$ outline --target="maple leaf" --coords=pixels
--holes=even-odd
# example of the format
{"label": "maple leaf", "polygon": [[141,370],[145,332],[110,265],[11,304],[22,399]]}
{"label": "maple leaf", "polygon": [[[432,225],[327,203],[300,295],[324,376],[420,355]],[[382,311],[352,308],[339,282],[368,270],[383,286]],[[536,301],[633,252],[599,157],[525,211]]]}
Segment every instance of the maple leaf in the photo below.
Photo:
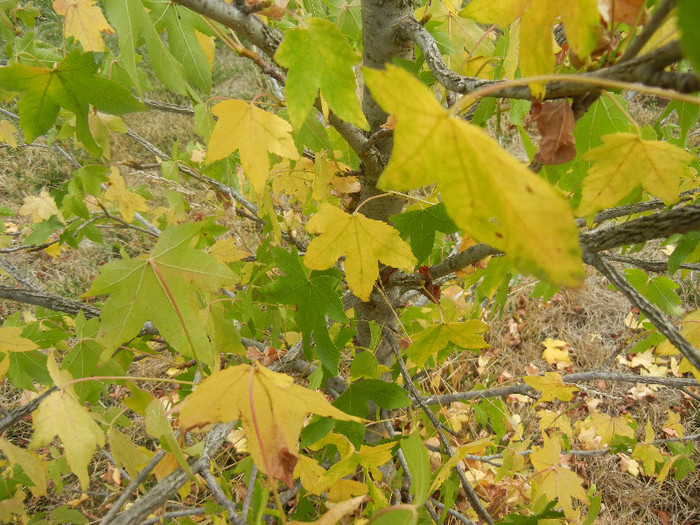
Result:
{"label": "maple leaf", "polygon": [[463,322],[441,323],[427,328],[412,337],[412,343],[407,352],[408,357],[419,367],[424,366],[426,360],[445,348],[451,343],[461,348],[470,349],[488,348],[489,346],[480,334],[488,331],[488,325],[478,320],[470,320]]}
{"label": "maple leaf", "polygon": [[119,45],[120,51],[119,62],[124,68],[139,92],[142,88],[142,71],[139,65],[140,56],[136,49],[143,40],[149,53],[150,63],[158,79],[168,88],[177,93],[185,95],[188,89],[183,65],[173,57],[151,20],[142,0],[101,0],[107,11],[108,18],[119,36]]}
{"label": "maple leaf", "polygon": [[447,214],[444,204],[441,203],[424,209],[410,210],[391,217],[391,221],[399,231],[404,239],[409,238],[412,250],[419,263],[424,262],[431,254],[435,240],[435,235],[437,231],[447,234],[455,233],[458,229],[452,220]]}
{"label": "maple leaf", "polygon": [[397,268],[408,268],[414,265],[416,261],[408,244],[400,238],[398,231],[383,222],[370,219],[360,214],[351,215],[327,203],[322,203],[319,210],[306,224],[307,232],[314,234],[321,234],[310,242],[304,258],[305,265],[311,270],[324,270],[331,267],[342,255],[347,256],[344,265],[349,289],[358,297],[364,301],[368,301],[375,281],[379,274],[378,261]]}
{"label": "maple leaf", "polygon": [[475,239],[505,251],[510,260],[523,272],[544,276],[553,283],[569,286],[579,286],[584,276],[577,231],[569,205],[547,182],[529,170],[505,151],[479,127],[450,116],[435,99],[433,93],[407,72],[389,65],[385,71],[365,69],[365,79],[376,100],[387,111],[396,114],[395,143],[390,162],[377,183],[383,188],[403,191],[436,182],[447,211],[457,225]]}
{"label": "maple leaf", "polygon": [[140,195],[127,189],[124,180],[117,167],[112,167],[109,177],[109,181],[106,183],[107,189],[104,193],[104,198],[107,202],[111,202],[118,205],[121,214],[124,220],[129,223],[133,221],[135,212],[146,211],[149,209],[145,199]]}
{"label": "maple leaf", "polygon": [[596,412],[587,417],[582,426],[596,429],[596,434],[601,437],[601,442],[606,445],[610,445],[616,437],[621,436],[633,439],[635,438],[635,431],[630,424],[630,421],[623,417],[613,417],[600,412]]}
{"label": "maple leaf", "polygon": [[646,191],[668,203],[678,202],[680,180],[689,164],[695,158],[691,153],[677,146],[665,142],[644,140],[639,135],[630,133],[616,133],[602,136],[603,144],[586,152],[582,158],[593,163],[583,184],[581,201],[577,209],[577,215],[585,216],[615,204],[641,184]]}
{"label": "maple leaf", "polygon": [[7,144],[14,149],[17,148],[17,140],[15,134],[17,131],[16,127],[6,119],[2,119],[0,122],[0,141]]}
{"label": "maple leaf", "polygon": [[102,52],[105,48],[101,32],[110,33],[114,32],[100,9],[93,0],[54,0],[53,7],[56,13],[64,16],[64,34],[66,38],[74,36],[86,52],[93,51]]}
{"label": "maple leaf", "polygon": [[38,345],[31,340],[21,337],[23,330],[21,327],[0,327],[0,381],[3,380],[9,368],[10,360],[10,352],[24,352],[39,349]]}
{"label": "maple leaf", "polygon": [[73,378],[67,371],[60,371],[52,353],[47,362],[48,371],[55,384],[60,390],[52,393],[44,399],[33,415],[33,421],[34,433],[28,448],[34,449],[47,445],[57,436],[62,441],[67,462],[69,466],[79,479],[82,489],[86,490],[90,481],[87,469],[89,463],[98,446],[104,446],[105,442],[104,434],[87,409],[83,407],[71,386],[63,386]]}
{"label": "maple leaf", "polygon": [[[556,18],[560,17],[565,29],[568,43],[579,58],[587,57],[595,48],[600,30],[599,17],[596,0],[550,0],[546,1],[534,0],[473,0],[460,12],[460,16],[471,18],[481,23],[496,24],[505,27],[520,18],[519,41],[519,57],[520,67],[523,77],[551,73],[555,64],[555,56],[551,31],[542,29],[552,27]],[[530,86],[534,97],[539,98],[544,92],[544,85]]]}
{"label": "maple leaf", "polygon": [[273,194],[279,196],[282,192],[294,198],[301,204],[305,204],[308,196],[311,184],[315,179],[314,161],[306,158],[301,158],[296,164],[294,168],[290,168],[289,163],[285,161],[274,166],[271,173],[275,175],[272,181],[272,188]]}
{"label": "maple leaf", "polygon": [[319,93],[338,117],[363,129],[369,128],[359,103],[356,92],[356,83],[353,67],[361,59],[348,42],[344,34],[330,21],[317,18],[309,18],[305,20],[306,29],[292,29],[285,32],[284,39],[275,54],[275,59],[283,66],[289,68],[285,92],[290,120],[295,129],[301,128]]}
{"label": "maple leaf", "polygon": [[97,76],[97,66],[91,53],[81,53],[77,49],[69,54],[52,69],[37,67],[16,63],[0,68],[0,87],[10,91],[25,92],[19,103],[20,126],[24,132],[27,143],[46,133],[54,123],[61,107],[75,115],[77,137],[91,154],[98,157],[101,153],[99,145],[94,141],[89,128],[88,113],[90,104],[104,113],[121,114],[142,110],[146,108],[131,95],[129,91],[116,82]]}
{"label": "maple leaf", "polygon": [[244,172],[251,182],[257,194],[261,194],[265,187],[269,171],[269,152],[294,160],[299,158],[291,133],[292,129],[288,123],[276,115],[258,108],[242,100],[228,100],[216,105],[212,111],[218,118],[209,141],[205,163],[209,164],[226,157],[239,149],[241,162]]}
{"label": "maple leaf", "polygon": [[308,356],[310,349],[311,336],[314,336],[316,353],[324,367],[332,374],[337,375],[340,351],[330,338],[326,322],[326,316],[337,322],[347,321],[342,302],[336,290],[342,279],[340,272],[334,268],[321,272],[316,270],[310,274],[301,263],[301,259],[294,249],[291,253],[281,248],[271,248],[271,253],[280,270],[284,275],[277,278],[262,291],[274,300],[297,305],[295,319],[302,331],[304,348]]}
{"label": "maple leaf", "polygon": [[179,417],[181,424],[186,428],[200,427],[217,422],[228,422],[240,418],[248,439],[247,447],[257,467],[272,478],[280,480],[291,486],[294,467],[298,460],[298,441],[305,417],[311,413],[340,420],[362,422],[360,418],[348,415],[334,407],[319,393],[296,385],[291,377],[270,371],[262,367],[243,364],[219,371],[206,378],[182,404]]}
{"label": "maple leaf", "polygon": [[533,466],[538,472],[532,477],[532,502],[544,495],[549,499],[556,499],[564,510],[565,516],[574,517],[573,500],[576,499],[585,504],[589,504],[589,499],[582,485],[583,481],[577,474],[572,471],[560,466],[561,445],[557,439],[551,439],[544,433],[542,447],[533,446],[530,458]]}
{"label": "maple leaf", "polygon": [[568,351],[568,343],[564,341],[548,338],[542,343],[545,347],[542,356],[551,366],[556,364],[557,368],[565,368],[571,364],[571,362]]}
{"label": "maple leaf", "polygon": [[30,216],[33,223],[38,223],[44,220],[47,220],[56,215],[62,222],[63,218],[54,200],[46,190],[41,190],[39,196],[28,196],[23,199],[24,203],[19,210],[20,216]]}
{"label": "maple leaf", "polygon": [[648,419],[645,428],[645,442],[637,444],[634,449],[631,457],[642,461],[642,467],[646,476],[653,476],[656,471],[656,463],[664,463],[665,459],[657,447],[652,444],[654,437],[654,431],[649,420]]}
{"label": "maple leaf", "polygon": [[542,376],[526,376],[522,378],[524,382],[542,393],[542,395],[535,405],[557,399],[564,401],[570,401],[573,396],[573,392],[579,391],[576,386],[567,386],[563,381],[561,375],[555,372],[547,372]]}
{"label": "maple leaf", "polygon": [[170,344],[185,355],[195,358],[206,364],[212,364],[214,360],[209,340],[199,317],[199,293],[213,291],[233,280],[233,273],[209,255],[189,247],[193,238],[201,233],[202,224],[187,223],[183,225],[165,228],[149,256],[111,262],[103,266],[100,274],[85,295],[111,294],[103,307],[98,338],[105,346],[101,361],[109,357],[116,347],[136,336],[146,321],[151,321]]}
{"label": "maple leaf", "polygon": [[228,238],[217,241],[208,251],[208,253],[221,263],[226,263],[239,261],[246,257],[250,256],[249,252],[239,249],[236,244],[235,240],[231,238]]}
{"label": "maple leaf", "polygon": [[568,162],[576,157],[576,150],[574,132],[575,117],[572,109],[567,100],[557,102],[534,103],[531,110],[533,119],[537,125],[537,129],[541,136],[538,149],[533,160],[544,165],[562,164]]}
{"label": "maple leaf", "polygon": [[43,462],[38,455],[28,450],[19,447],[4,439],[0,439],[0,448],[12,467],[19,465],[33,484],[29,487],[33,495],[37,497],[46,495],[47,491],[47,463]]}

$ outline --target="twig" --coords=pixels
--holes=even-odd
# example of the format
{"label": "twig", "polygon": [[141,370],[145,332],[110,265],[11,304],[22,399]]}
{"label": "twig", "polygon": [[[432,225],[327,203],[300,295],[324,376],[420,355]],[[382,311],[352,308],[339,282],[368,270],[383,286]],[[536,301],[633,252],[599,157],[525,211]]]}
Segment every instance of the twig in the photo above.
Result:
{"label": "twig", "polygon": [[[605,259],[616,262],[632,265],[647,271],[662,273],[668,271],[668,261],[656,260],[647,260],[631,257],[606,253],[605,254],[601,254]],[[682,263],[678,268],[692,270],[700,270],[700,263]]]}
{"label": "twig", "polygon": [[8,260],[4,256],[0,255],[0,268],[9,274],[13,278],[27,289],[38,292],[42,291],[41,286],[31,277],[26,276]]}
{"label": "twig", "polygon": [[14,410],[0,420],[0,435],[9,428],[29,414],[38,408],[42,401],[46,399],[50,395],[60,389],[56,386],[53,386],[46,391],[26,404]]}
{"label": "twig", "polygon": [[216,479],[210,470],[210,462],[207,461],[208,464],[200,469],[199,474],[203,477],[209,488],[214,495],[218,503],[226,508],[230,521],[236,525],[244,525],[246,524],[245,520],[238,516],[235,503],[228,498],[218,483]]}
{"label": "twig", "polygon": [[205,514],[208,510],[204,508],[193,508],[191,509],[182,509],[182,510],[166,512],[160,517],[151,518],[141,522],[139,525],[154,525],[158,523],[162,522],[163,519],[169,519],[188,516]]}
{"label": "twig", "polygon": [[[453,456],[454,452],[444,432],[440,429],[439,422],[422,397],[415,387],[401,355],[399,348],[392,333],[385,329],[384,334],[393,350],[396,361],[400,368],[404,381],[404,385],[416,402],[422,409],[434,427],[447,454]],[[494,525],[494,521],[486,509],[481,502],[478,496],[469,482],[461,466],[457,464],[455,469],[460,479],[462,487],[465,491],[468,500],[472,507],[480,518],[490,525]]]}
{"label": "twig", "polygon": [[110,453],[110,452],[103,448],[104,447],[99,447],[101,453],[113,466],[117,468],[122,478],[128,481],[132,480],[129,475],[116,461]]}
{"label": "twig", "polygon": [[[466,517],[460,513],[453,509],[447,509],[447,513],[456,518],[457,520],[466,525],[475,525],[475,523],[470,520]],[[445,509],[445,505],[434,498],[431,497],[427,500],[437,508],[442,510]]]}
{"label": "twig", "polygon": [[250,475],[248,483],[246,487],[246,494],[242,504],[241,517],[246,521],[248,514],[251,505],[255,487],[255,483],[258,472],[257,466],[253,465],[251,469]]}
{"label": "twig", "polygon": [[56,295],[40,291],[23,289],[19,289],[0,284],[0,298],[43,307],[56,311],[67,313],[71,315],[75,315],[82,311],[87,318],[98,317],[100,314],[100,309],[96,307],[74,300],[69,299]]}
{"label": "twig", "polygon": [[157,451],[151,459],[132,481],[125,488],[104,517],[101,522],[101,525],[109,525],[123,506],[131,496],[132,493],[138,490],[139,485],[147,479],[152,471],[162,459],[166,455],[166,451],[161,449]]}
{"label": "twig", "polygon": [[700,369],[700,353],[676,328],[657,307],[652,304],[643,296],[618,272],[597,254],[587,254],[585,261],[595,267],[615,285],[619,291],[623,293],[631,303],[641,311],[659,330],[690,362],[695,368]]}

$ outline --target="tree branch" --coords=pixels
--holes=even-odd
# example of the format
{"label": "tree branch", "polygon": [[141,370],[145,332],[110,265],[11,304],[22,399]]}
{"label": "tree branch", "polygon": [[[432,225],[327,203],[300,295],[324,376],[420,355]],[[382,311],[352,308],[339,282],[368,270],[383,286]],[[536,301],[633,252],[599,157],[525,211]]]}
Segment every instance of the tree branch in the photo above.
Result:
{"label": "tree branch", "polygon": [[[607,254],[601,254],[605,259],[616,262],[632,265],[647,271],[662,273],[668,271],[668,261],[645,260],[637,258],[605,253]],[[690,270],[700,270],[700,263],[682,263],[678,268]]]}
{"label": "tree branch", "polygon": [[[662,71],[665,67],[682,59],[683,53],[679,42],[673,42],[639,58],[622,61],[612,66],[595,71],[580,74],[580,78],[591,78],[630,82],[641,82],[647,85],[668,88],[684,93],[689,93],[700,90],[700,80],[695,74],[681,74]],[[451,91],[462,94],[468,94],[485,87],[496,86],[504,81],[494,81],[459,75],[447,67],[442,59],[437,44],[431,34],[415,19],[405,18],[394,29],[399,40],[415,43],[421,50],[431,72],[438,82]],[[545,99],[556,99],[584,95],[596,90],[591,84],[566,81],[553,81],[546,85]],[[502,89],[492,91],[487,95],[493,97],[530,100],[532,97],[528,85],[521,86],[506,86]]]}
{"label": "tree branch", "polygon": [[26,404],[14,410],[0,420],[0,434],[31,413],[36,410],[43,400],[53,393],[59,390],[58,386],[53,386],[37,397],[33,399]]}
{"label": "tree branch", "polygon": [[69,299],[56,295],[32,289],[19,289],[0,284],[0,298],[43,307],[55,311],[67,313],[71,315],[76,315],[82,311],[87,319],[100,316],[100,309],[96,307],[74,300]]}

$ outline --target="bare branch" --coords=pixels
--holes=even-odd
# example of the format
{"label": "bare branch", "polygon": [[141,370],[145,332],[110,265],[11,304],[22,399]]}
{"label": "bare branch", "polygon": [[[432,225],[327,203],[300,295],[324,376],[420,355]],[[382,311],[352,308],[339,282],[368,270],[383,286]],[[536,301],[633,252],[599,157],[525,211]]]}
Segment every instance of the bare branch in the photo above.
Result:
{"label": "bare branch", "polygon": [[[700,353],[678,330],[657,307],[652,304],[635,289],[627,280],[597,254],[586,254],[586,262],[595,267],[615,285],[619,291],[623,293],[633,305],[639,309],[659,330],[690,362],[695,368],[700,369]],[[700,216],[700,207],[697,208]]]}
{"label": "bare branch", "polygon": [[244,525],[246,524],[245,520],[238,516],[237,509],[235,503],[226,496],[216,479],[209,469],[210,467],[208,463],[207,465],[201,468],[199,472],[216,498],[217,502],[226,508],[230,521],[235,525]]}
{"label": "bare branch", "polygon": [[8,260],[4,256],[0,255],[0,270],[3,270],[24,287],[30,290],[40,292],[42,289],[40,285],[30,276],[26,276]]}
{"label": "bare branch", "polygon": [[[662,273],[668,271],[668,261],[654,261],[606,253],[602,255],[605,259],[621,263],[632,265],[647,271]],[[682,269],[695,270],[700,270],[700,263],[684,263],[678,267]]]}
{"label": "bare branch", "polygon": [[[654,384],[675,388],[694,387],[700,386],[697,380],[693,378],[673,378],[650,376],[642,376],[634,374],[620,374],[608,372],[592,371],[565,375],[561,377],[564,382],[572,384],[591,381],[601,381],[629,383]],[[506,397],[513,394],[527,394],[535,391],[535,389],[524,383],[481,390],[476,390],[421,398],[426,405],[447,404],[457,401],[465,401],[495,397]]]}
{"label": "bare branch", "polygon": [[35,290],[19,289],[0,284],[0,298],[30,304],[47,308],[51,310],[67,313],[71,315],[76,315],[82,311],[87,318],[98,317],[101,309],[75,300],[68,299],[57,295]]}

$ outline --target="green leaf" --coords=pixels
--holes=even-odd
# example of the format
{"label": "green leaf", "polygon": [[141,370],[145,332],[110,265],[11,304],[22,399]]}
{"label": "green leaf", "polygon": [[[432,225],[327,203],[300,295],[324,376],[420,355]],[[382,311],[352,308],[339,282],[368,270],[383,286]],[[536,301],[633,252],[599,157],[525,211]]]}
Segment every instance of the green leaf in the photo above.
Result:
{"label": "green leaf", "polygon": [[62,107],[75,115],[77,137],[91,154],[97,156],[101,155],[101,149],[93,138],[89,127],[88,116],[89,104],[104,113],[121,114],[142,110],[146,108],[124,88],[113,81],[97,76],[97,66],[91,53],[83,54],[76,50],[71,53],[52,69],[29,66],[16,63],[0,69],[0,87],[7,90],[25,93],[19,103],[20,123],[28,143],[47,132],[54,123]]}
{"label": "green leaf", "polygon": [[212,31],[201,16],[186,8],[168,0],[150,0],[143,3],[150,11],[150,18],[155,21],[155,29],[159,32],[167,31],[167,40],[170,51],[184,67],[185,76],[191,83],[205,93],[209,93],[211,86],[211,71],[210,64],[196,35],[195,30],[204,35],[211,35]]}
{"label": "green leaf", "polygon": [[485,348],[489,346],[480,334],[488,330],[488,326],[479,320],[470,320],[465,322],[444,323],[431,326],[412,337],[413,341],[407,352],[408,357],[419,367],[423,367],[427,359],[445,348],[451,343],[462,348],[469,349]]}
{"label": "green leaf", "polygon": [[150,19],[146,10],[140,0],[104,0],[108,20],[119,36],[120,62],[139,91],[141,87],[139,80],[139,63],[140,57],[135,51],[143,40],[148,50],[154,72],[160,81],[169,89],[183,95],[187,94],[187,85],[183,66],[172,55],[165,45]]}
{"label": "green leaf", "polygon": [[324,271],[314,271],[310,273],[304,266],[296,251],[289,252],[280,248],[272,248],[270,252],[283,275],[264,288],[263,293],[273,301],[297,305],[295,319],[302,332],[305,354],[310,357],[311,347],[311,336],[314,336],[316,353],[322,364],[330,373],[337,375],[340,351],[331,340],[326,323],[326,316],[337,322],[348,321],[337,289],[343,277],[335,267]]}
{"label": "green leaf", "polygon": [[333,111],[342,119],[367,130],[367,124],[356,94],[356,83],[353,66],[361,60],[341,31],[329,21],[316,18],[310,18],[304,21],[307,28],[288,30],[275,55],[275,59],[283,66],[289,68],[285,90],[290,119],[295,129],[300,129],[319,93]]}
{"label": "green leaf", "polygon": [[696,70],[700,70],[700,36],[697,30],[700,25],[700,13],[696,0],[677,0],[678,10],[677,24],[681,31],[681,43],[686,54],[693,64]]}
{"label": "green leaf", "polygon": [[681,264],[691,259],[689,262],[696,262],[696,257],[700,257],[700,231],[695,231],[684,235],[677,243],[676,247],[673,252],[669,257],[668,266],[668,272],[672,275],[677,271]]}
{"label": "green leaf", "polygon": [[363,380],[350,385],[346,391],[341,394],[335,402],[334,405],[346,412],[361,417],[366,417],[368,413],[367,401],[371,400],[381,408],[392,409],[396,409],[406,407],[411,405],[411,400],[400,386],[394,383],[390,383],[380,380]]}
{"label": "green leaf", "polygon": [[365,79],[375,98],[384,109],[396,116],[395,141],[391,158],[378,183],[381,188],[405,191],[436,182],[447,211],[456,224],[476,240],[503,250],[511,261],[522,271],[543,276],[554,283],[569,286],[580,285],[584,277],[576,226],[568,203],[545,181],[530,171],[480,128],[452,116],[436,101],[433,93],[407,72],[389,65],[385,71],[364,69]]}
{"label": "green leaf", "polygon": [[424,504],[428,496],[431,483],[431,471],[430,462],[424,445],[422,440],[418,434],[413,434],[401,441],[401,449],[407,462],[412,482],[410,488],[411,493],[414,495],[413,504],[419,506]]}
{"label": "green leaf", "polygon": [[391,217],[391,221],[404,239],[409,238],[412,251],[418,260],[419,264],[423,262],[430,256],[435,240],[435,232],[441,232],[447,234],[456,232],[458,228],[447,214],[444,204],[441,203],[421,210],[408,211]]}
{"label": "green leaf", "polygon": [[396,505],[382,509],[373,515],[366,525],[415,525],[418,521],[418,513],[415,505],[402,504],[404,505]]}
{"label": "green leaf", "polygon": [[111,294],[103,308],[98,338],[105,346],[101,361],[107,360],[116,347],[136,336],[146,321],[151,321],[168,342],[172,346],[184,355],[193,357],[206,364],[213,364],[214,360],[210,342],[199,315],[200,294],[213,291],[233,280],[233,273],[209,255],[190,247],[191,241],[201,233],[202,223],[186,223],[179,226],[169,227],[162,233],[150,256],[116,261],[106,264],[86,295]]}
{"label": "green leaf", "polygon": [[683,311],[681,307],[681,299],[675,291],[679,286],[666,276],[658,276],[651,278],[646,275],[646,273],[638,269],[628,269],[625,271],[627,279],[634,288],[653,304],[669,315],[682,315]]}

